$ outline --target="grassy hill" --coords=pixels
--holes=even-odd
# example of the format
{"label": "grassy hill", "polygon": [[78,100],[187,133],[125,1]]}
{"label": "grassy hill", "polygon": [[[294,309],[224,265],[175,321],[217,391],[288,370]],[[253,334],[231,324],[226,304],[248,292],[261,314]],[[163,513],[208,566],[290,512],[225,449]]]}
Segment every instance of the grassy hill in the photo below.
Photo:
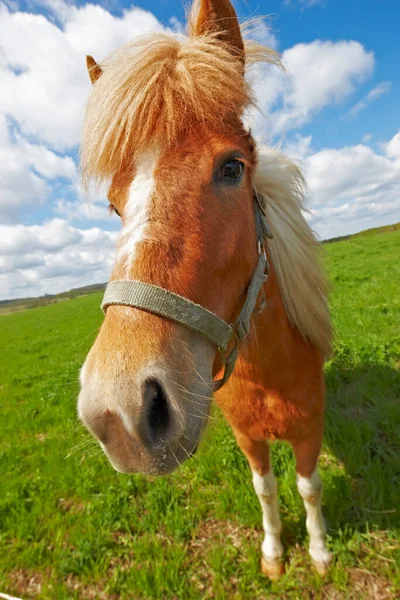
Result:
{"label": "grassy hill", "polygon": [[323,243],[332,243],[340,241],[344,241],[352,239],[356,239],[365,237],[372,236],[379,234],[387,233],[400,230],[400,223],[396,223],[391,225],[368,229],[355,234],[333,238],[324,241]]}
{"label": "grassy hill", "polygon": [[100,291],[104,291],[106,284],[97,284],[74,289],[58,294],[53,295],[49,294],[41,297],[25,298],[10,300],[4,300],[0,301],[0,315],[12,313],[48,305],[73,299],[82,296],[95,293]]}
{"label": "grassy hill", "polygon": [[325,487],[324,508],[335,562],[325,580],[316,574],[307,555],[304,510],[296,490],[294,462],[290,449],[284,444],[273,445],[273,467],[278,476],[284,544],[287,554],[287,574],[275,584],[260,576],[259,564],[262,533],[260,508],[251,483],[251,473],[228,427],[216,409],[198,456],[171,477],[161,479],[119,475],[113,471],[95,443],[75,419],[79,369],[101,323],[100,293],[0,318],[0,397],[2,405],[0,427],[1,486],[0,503],[0,592],[41,600],[224,599],[266,599],[387,600],[400,598],[400,523],[399,500],[400,478],[400,295],[400,230],[326,245],[326,263],[332,282],[332,310],[337,336],[334,356],[326,365],[327,397],[326,433],[320,468]]}

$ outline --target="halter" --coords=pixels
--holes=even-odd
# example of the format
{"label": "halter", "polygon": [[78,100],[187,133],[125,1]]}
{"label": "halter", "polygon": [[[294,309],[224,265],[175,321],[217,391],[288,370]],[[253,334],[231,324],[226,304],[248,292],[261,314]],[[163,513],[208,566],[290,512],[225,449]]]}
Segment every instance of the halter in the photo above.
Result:
{"label": "halter", "polygon": [[[104,313],[110,305],[118,305],[129,306],[167,318],[201,334],[218,348],[224,368],[223,378],[214,382],[213,390],[217,391],[227,382],[233,373],[238,356],[238,343],[246,338],[250,331],[250,324],[251,318],[256,309],[257,301],[263,285],[267,280],[269,272],[269,266],[266,253],[266,238],[273,238],[266,220],[266,203],[264,198],[255,191],[254,196],[254,205],[257,236],[257,246],[259,258],[248,287],[246,300],[239,316],[234,324],[229,324],[212,312],[186,298],[158,286],[134,280],[111,281],[107,286],[101,307]],[[234,340],[234,347],[228,355],[228,345]],[[266,306],[265,300],[260,310]]]}

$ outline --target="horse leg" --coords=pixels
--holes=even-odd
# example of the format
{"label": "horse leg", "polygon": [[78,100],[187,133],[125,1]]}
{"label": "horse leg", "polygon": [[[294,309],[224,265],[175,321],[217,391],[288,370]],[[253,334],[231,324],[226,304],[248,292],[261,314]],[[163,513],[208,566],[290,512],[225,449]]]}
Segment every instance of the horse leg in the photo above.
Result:
{"label": "horse leg", "polygon": [[298,490],[304,502],[306,513],[306,526],[310,539],[309,552],[311,557],[318,572],[322,575],[325,575],[332,560],[332,554],[328,551],[325,540],[326,534],[326,527],[321,508],[321,503],[323,488],[321,479],[319,475],[317,466],[321,445],[322,431],[321,434],[305,442],[293,444],[293,447],[296,459],[297,485]]}
{"label": "horse leg", "polygon": [[284,564],[282,560],[284,550],[280,539],[281,525],[278,506],[277,485],[277,481],[271,469],[270,464],[269,447],[267,441],[261,441],[257,442],[251,439],[239,432],[235,431],[235,435],[238,443],[247,458],[251,468],[253,476],[253,485],[261,505],[263,516],[263,526],[265,534],[264,540],[262,546],[262,553],[261,566],[262,572],[271,579],[276,579],[284,573]]}

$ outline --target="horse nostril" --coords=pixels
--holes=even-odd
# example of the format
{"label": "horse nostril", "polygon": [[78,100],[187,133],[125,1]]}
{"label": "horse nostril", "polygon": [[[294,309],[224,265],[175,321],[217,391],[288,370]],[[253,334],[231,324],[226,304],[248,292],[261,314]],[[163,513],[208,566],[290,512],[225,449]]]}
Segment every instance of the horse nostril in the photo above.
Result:
{"label": "horse nostril", "polygon": [[144,424],[145,436],[148,442],[153,447],[164,443],[171,420],[171,416],[167,396],[161,384],[155,380],[149,380],[145,382],[144,391],[144,402],[145,420]]}

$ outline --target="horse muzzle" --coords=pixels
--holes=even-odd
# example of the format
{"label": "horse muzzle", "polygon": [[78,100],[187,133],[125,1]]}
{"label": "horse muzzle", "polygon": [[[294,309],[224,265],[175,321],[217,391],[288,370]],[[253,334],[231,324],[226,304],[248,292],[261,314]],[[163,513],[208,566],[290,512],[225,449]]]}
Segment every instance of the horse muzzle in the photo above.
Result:
{"label": "horse muzzle", "polygon": [[[209,413],[210,401],[205,394],[200,395],[172,384],[174,376],[163,369],[151,369],[151,374],[147,372],[135,379],[123,378],[114,384],[112,392],[96,372],[89,374],[84,367],[81,375],[82,387],[78,402],[78,411],[81,421],[99,442],[114,469],[122,473],[132,473],[137,472],[153,475],[165,475],[171,473],[196,452]],[[198,397],[193,401],[193,395]]]}

